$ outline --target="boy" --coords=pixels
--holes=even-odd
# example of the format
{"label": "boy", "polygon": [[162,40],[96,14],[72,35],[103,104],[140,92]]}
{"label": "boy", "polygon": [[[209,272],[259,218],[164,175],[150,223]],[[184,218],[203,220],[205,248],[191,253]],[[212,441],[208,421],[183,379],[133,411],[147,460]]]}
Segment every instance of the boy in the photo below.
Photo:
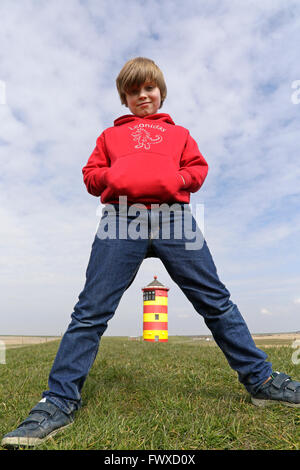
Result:
{"label": "boy", "polygon": [[[300,408],[300,383],[293,381],[285,374],[272,371],[271,363],[266,362],[266,354],[257,348],[236,305],[231,302],[229,292],[220,281],[205,240],[197,249],[186,250],[187,235],[175,236],[175,222],[183,219],[190,200],[190,193],[198,191],[205,179],[208,167],[196,143],[185,128],[175,125],[169,115],[158,113],[166,97],[166,87],[162,72],[151,59],[136,58],[127,62],[117,78],[117,86],[121,101],[132,113],[116,120],[113,127],[106,129],[97,140],[96,146],[83,170],[83,176],[88,192],[95,196],[100,196],[106,208],[99,227],[110,222],[117,226],[117,235],[113,237],[100,236],[101,229],[96,233],[86,274],[86,283],[72,314],[72,320],[61,342],[49,376],[49,390],[44,392],[42,400],[32,409],[27,419],[14,431],[3,437],[2,446],[37,445],[59,430],[73,423],[74,413],[81,405],[81,389],[96,356],[100,339],[116,309],[124,292],[132,282],[143,260],[150,256],[160,258],[172,278],[182,290],[210,329],[216,342],[226,357],[230,366],[237,372],[239,380],[250,394],[253,403],[261,406],[276,401]],[[147,224],[146,237],[121,236],[121,225],[128,227],[132,219],[128,212],[124,220],[124,207],[131,209],[135,205],[140,208],[140,220]],[[152,204],[176,205],[176,209],[168,214],[167,222],[170,229],[170,236],[163,237],[161,231],[165,215],[155,224],[150,216]],[[196,222],[192,216],[193,228]]]}

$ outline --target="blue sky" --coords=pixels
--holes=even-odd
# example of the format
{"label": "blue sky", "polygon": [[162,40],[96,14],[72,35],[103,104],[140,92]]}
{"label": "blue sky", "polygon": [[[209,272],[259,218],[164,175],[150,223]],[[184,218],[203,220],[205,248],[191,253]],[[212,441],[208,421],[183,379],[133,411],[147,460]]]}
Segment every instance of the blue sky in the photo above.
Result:
{"label": "blue sky", "polygon": [[[81,171],[93,149],[98,135],[120,115],[128,113],[128,109],[121,105],[115,87],[115,78],[125,62],[136,55],[150,57],[163,69],[168,88],[168,96],[161,111],[170,114],[176,123],[188,128],[209,164],[210,170],[203,188],[190,199],[193,208],[198,202],[205,206],[205,235],[222,281],[226,284],[252,332],[300,331],[300,224],[299,105],[292,102],[292,83],[300,78],[300,70],[298,45],[300,40],[300,6],[298,1],[258,0],[141,1],[25,0],[21,2],[2,0],[0,4],[0,81],[5,84],[5,102],[0,100],[0,129],[1,303],[0,334],[60,334],[64,332],[84,282],[86,268],[97,224],[98,199],[88,194],[83,184]],[[113,335],[136,335],[142,332],[142,288],[156,276],[169,287],[169,334],[203,334],[208,332],[203,321],[170,278],[160,260],[146,259],[134,282],[125,294],[106,333]]]}

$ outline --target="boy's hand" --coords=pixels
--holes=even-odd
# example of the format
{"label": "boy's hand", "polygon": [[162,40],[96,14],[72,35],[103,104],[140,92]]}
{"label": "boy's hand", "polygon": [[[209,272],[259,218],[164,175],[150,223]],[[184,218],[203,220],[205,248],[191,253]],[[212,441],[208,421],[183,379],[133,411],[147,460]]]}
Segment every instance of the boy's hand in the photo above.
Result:
{"label": "boy's hand", "polygon": [[143,161],[139,168],[139,161],[135,159],[135,166],[128,165],[129,162],[124,157],[123,162],[119,161],[104,174],[104,181],[109,191],[115,198],[125,194],[129,200],[143,200],[156,199],[161,202],[166,202],[172,200],[177,192],[184,188],[185,184],[184,178],[180,174],[174,164],[167,162],[164,168],[158,166],[154,166],[152,162],[147,168]]}
{"label": "boy's hand", "polygon": [[172,199],[172,198],[184,185],[183,179],[182,178],[179,173],[173,173],[171,172],[167,174],[159,181],[160,185],[161,195],[165,195],[166,200]]}

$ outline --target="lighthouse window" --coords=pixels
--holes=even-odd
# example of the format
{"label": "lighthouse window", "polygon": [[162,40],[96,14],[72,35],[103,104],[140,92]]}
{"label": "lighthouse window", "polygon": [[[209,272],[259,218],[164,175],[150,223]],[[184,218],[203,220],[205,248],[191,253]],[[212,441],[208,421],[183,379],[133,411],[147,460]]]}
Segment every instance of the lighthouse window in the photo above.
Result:
{"label": "lighthouse window", "polygon": [[159,320],[159,314],[155,314],[155,320]]}
{"label": "lighthouse window", "polygon": [[155,291],[147,291],[145,292],[144,293],[144,300],[146,301],[151,300],[155,300]]}

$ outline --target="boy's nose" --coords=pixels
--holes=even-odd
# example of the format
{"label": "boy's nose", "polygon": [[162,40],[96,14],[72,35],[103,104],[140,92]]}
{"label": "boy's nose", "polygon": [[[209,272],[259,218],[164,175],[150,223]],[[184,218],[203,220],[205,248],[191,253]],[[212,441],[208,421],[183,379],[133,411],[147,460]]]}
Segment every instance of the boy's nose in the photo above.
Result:
{"label": "boy's nose", "polygon": [[140,91],[139,96],[142,97],[146,97],[147,95],[146,90],[142,88]]}

